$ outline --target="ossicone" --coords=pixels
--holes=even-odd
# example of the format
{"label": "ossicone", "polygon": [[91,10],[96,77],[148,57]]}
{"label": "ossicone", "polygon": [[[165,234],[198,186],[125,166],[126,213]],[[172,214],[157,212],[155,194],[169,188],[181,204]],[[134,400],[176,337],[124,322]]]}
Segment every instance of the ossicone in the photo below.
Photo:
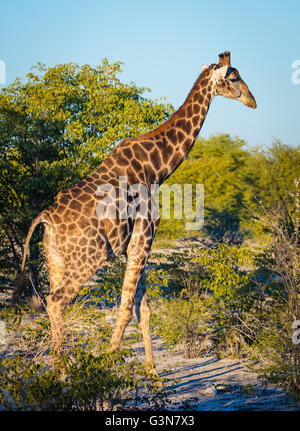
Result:
{"label": "ossicone", "polygon": [[219,56],[219,65],[222,66],[226,66],[231,67],[230,56],[230,52],[228,51],[223,52],[225,53],[220,53]]}

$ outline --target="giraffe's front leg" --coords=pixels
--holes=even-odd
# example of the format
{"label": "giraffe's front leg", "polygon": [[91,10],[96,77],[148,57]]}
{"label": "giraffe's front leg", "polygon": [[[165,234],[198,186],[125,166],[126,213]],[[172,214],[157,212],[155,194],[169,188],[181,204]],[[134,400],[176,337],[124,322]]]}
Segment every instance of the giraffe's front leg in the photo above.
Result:
{"label": "giraffe's front leg", "polygon": [[137,293],[136,303],[137,305],[137,316],[140,321],[145,345],[146,357],[146,361],[154,368],[149,327],[150,311],[145,293],[145,276],[144,272],[146,264],[150,251],[152,242],[159,223],[159,218],[154,219],[139,218],[135,220],[133,232],[127,250],[127,265],[124,280],[120,306],[118,315],[111,342],[111,348],[114,349],[118,347],[123,336],[126,327],[132,317],[133,303]]}
{"label": "giraffe's front leg", "polygon": [[154,363],[153,359],[151,338],[150,331],[150,322],[151,312],[150,307],[148,303],[148,298],[146,290],[146,274],[144,269],[144,271],[137,289],[135,300],[136,315],[142,331],[145,348],[146,362],[149,367],[154,370]]}
{"label": "giraffe's front leg", "polygon": [[114,328],[112,337],[111,342],[111,348],[112,350],[116,349],[119,345],[123,336],[125,330],[132,317],[132,312],[133,304],[139,282],[143,273],[148,255],[148,253],[141,253],[141,252],[137,255],[134,253],[129,254],[128,256],[122,292],[120,306],[118,312],[116,323]]}

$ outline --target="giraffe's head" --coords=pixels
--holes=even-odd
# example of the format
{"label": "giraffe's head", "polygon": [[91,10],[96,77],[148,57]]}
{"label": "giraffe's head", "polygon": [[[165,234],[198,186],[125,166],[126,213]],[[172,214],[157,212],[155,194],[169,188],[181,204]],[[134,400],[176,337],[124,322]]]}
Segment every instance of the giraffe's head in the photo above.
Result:
{"label": "giraffe's head", "polygon": [[257,105],[254,97],[248,88],[246,84],[242,79],[237,69],[231,67],[230,56],[230,51],[223,52],[219,56],[219,63],[211,65],[208,69],[211,69],[211,75],[214,85],[214,91],[215,95],[220,95],[227,98],[235,99],[240,101],[247,106],[255,109]]}

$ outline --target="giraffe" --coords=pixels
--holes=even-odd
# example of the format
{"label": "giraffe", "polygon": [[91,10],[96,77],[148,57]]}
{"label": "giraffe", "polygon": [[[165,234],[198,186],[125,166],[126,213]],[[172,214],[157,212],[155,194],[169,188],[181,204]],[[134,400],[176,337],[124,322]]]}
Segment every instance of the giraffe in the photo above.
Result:
{"label": "giraffe", "polygon": [[[31,235],[38,224],[43,222],[45,227],[43,242],[50,282],[50,293],[47,299],[47,310],[51,324],[53,346],[59,350],[64,335],[63,322],[65,308],[83,285],[104,262],[122,254],[126,254],[127,262],[119,308],[111,340],[111,350],[118,348],[126,327],[131,320],[134,305],[143,336],[147,364],[155,366],[153,359],[149,326],[150,312],[145,283],[145,268],[155,234],[159,225],[159,215],[150,213],[150,207],[153,203],[150,193],[143,193],[138,204],[129,196],[124,198],[121,192],[119,178],[124,178],[127,186],[138,185],[149,191],[152,184],[160,185],[176,170],[190,151],[203,124],[213,98],[218,95],[237,100],[249,107],[256,108],[256,101],[236,68],[231,67],[230,52],[220,53],[218,64],[202,65],[202,71],[183,104],[166,122],[153,130],[140,136],[124,140],[116,146],[110,154],[90,176],[66,190],[59,192],[53,205],[41,212],[33,221],[29,229],[25,244],[20,279],[24,280],[24,271],[26,256]],[[98,209],[105,201],[107,210],[101,218]],[[108,186],[103,193],[99,193],[99,187]],[[134,206],[135,216],[127,212]],[[115,194],[110,193],[108,185],[114,189]],[[143,203],[146,210],[142,213],[140,209]],[[110,211],[114,207],[115,213],[110,216]]]}

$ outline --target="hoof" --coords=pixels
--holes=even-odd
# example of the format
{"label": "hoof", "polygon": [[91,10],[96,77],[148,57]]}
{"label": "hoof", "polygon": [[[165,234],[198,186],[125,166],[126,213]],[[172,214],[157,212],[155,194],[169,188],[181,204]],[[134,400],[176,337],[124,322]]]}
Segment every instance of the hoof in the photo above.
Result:
{"label": "hoof", "polygon": [[151,379],[152,384],[155,389],[162,389],[163,385],[158,374],[154,363],[147,363],[145,364],[147,371],[147,375],[149,379],[150,381]]}

